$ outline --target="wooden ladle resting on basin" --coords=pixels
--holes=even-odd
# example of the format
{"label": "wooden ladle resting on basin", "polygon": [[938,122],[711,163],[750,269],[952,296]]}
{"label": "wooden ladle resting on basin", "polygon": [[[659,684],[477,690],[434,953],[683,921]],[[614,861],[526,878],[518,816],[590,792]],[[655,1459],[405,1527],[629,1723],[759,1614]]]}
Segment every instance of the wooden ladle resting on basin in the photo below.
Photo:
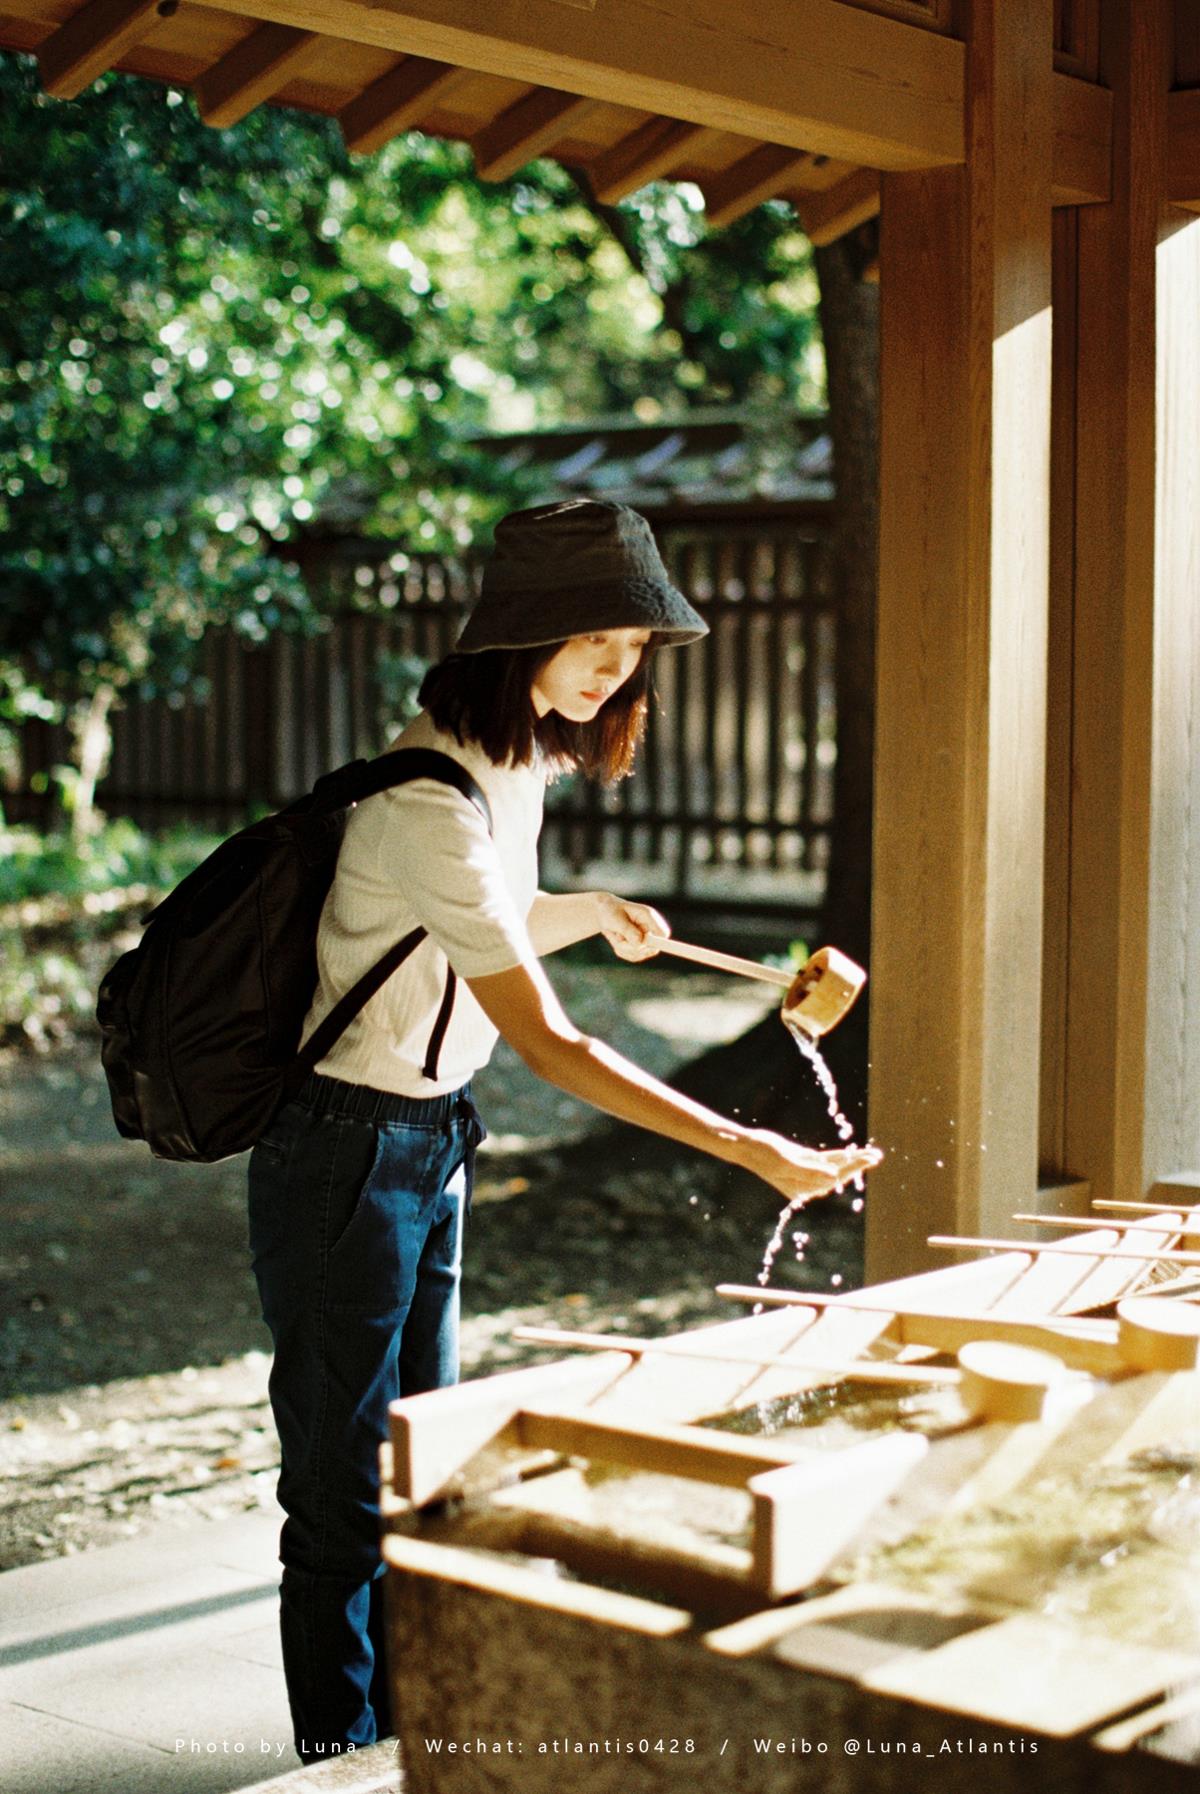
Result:
{"label": "wooden ladle resting on basin", "polygon": [[796,974],[733,955],[650,933],[645,940],[660,950],[694,962],[779,986],[785,990],[780,1019],[791,1029],[815,1039],[830,1031],[847,1013],[866,982],[866,972],[839,949],[827,946],[814,953]]}

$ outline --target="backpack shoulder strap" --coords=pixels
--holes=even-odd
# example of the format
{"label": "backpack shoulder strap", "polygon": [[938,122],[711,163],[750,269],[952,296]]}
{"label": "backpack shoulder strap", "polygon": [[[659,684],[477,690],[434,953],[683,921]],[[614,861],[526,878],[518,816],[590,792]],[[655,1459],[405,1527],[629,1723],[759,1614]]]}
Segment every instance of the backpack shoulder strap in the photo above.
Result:
{"label": "backpack shoulder strap", "polygon": [[[341,781],[338,800],[334,801],[330,786],[322,792],[323,779],[313,788],[318,800],[338,808],[415,779],[428,778],[453,786],[478,807],[491,833],[494,823],[487,797],[478,782],[457,760],[436,750],[404,749],[385,754],[372,761],[357,761],[326,777],[332,781]],[[425,928],[419,926],[395,944],[346,991],[315,1029],[291,1065],[284,1081],[284,1101],[289,1100],[316,1064],[326,1055],[354,1018],[426,936]],[[446,1000],[438,1020],[438,1044],[449,1018]],[[452,997],[453,985],[448,981],[448,991]]]}
{"label": "backpack shoulder strap", "polygon": [[426,778],[450,785],[476,805],[491,832],[493,821],[487,797],[479,783],[463,765],[451,756],[434,749],[411,748],[394,750],[371,760],[355,761],[320,779],[314,788],[314,800],[320,807],[341,808],[402,784]]}

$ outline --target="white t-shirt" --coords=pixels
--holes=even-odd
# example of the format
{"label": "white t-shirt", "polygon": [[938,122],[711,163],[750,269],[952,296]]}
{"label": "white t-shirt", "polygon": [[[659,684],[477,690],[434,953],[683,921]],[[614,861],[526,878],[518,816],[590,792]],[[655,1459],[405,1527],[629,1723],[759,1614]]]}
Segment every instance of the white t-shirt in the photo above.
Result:
{"label": "white t-shirt", "polygon": [[[431,1097],[455,1090],[488,1060],[498,1035],[463,980],[510,969],[533,955],[526,921],[537,890],[537,844],[542,816],[546,772],[539,766],[496,765],[474,742],[461,744],[423,713],[388,746],[433,748],[459,761],[482,786],[493,812],[492,835],[475,804],[451,786],[423,778],[365,799],[349,815],[335,877],[321,915],[317,943],[319,982],[304,1030],[306,1038],[342,994],[393,944],[419,925],[428,934],[358,1015],[315,1069],[340,1080],[415,1097]],[[448,964],[459,977],[453,1007],[432,1079],[423,1069],[445,990]]]}

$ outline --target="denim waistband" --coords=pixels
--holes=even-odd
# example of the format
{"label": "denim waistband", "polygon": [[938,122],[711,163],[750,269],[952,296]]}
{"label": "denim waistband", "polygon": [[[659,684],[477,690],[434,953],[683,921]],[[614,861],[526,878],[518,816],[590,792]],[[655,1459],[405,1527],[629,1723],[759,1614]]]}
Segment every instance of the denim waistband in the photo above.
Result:
{"label": "denim waistband", "polygon": [[319,1073],[310,1073],[292,1099],[312,1112],[334,1114],[374,1122],[407,1122],[436,1127],[463,1115],[475,1113],[469,1083],[456,1091],[429,1098],[420,1098],[349,1083]]}

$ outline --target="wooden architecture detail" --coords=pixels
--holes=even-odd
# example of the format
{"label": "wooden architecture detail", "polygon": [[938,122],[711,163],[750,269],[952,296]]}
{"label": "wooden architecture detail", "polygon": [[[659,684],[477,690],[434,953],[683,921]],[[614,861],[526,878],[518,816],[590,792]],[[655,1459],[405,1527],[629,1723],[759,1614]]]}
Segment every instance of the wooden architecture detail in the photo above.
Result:
{"label": "wooden architecture detail", "polygon": [[[461,0],[382,8],[357,0],[219,0],[179,11],[178,0],[90,0],[73,12],[68,0],[17,0],[0,21],[0,48],[36,51],[48,93],[73,98],[110,67],[192,89],[203,119],[218,129],[234,124],[262,102],[336,115],[352,152],[369,155],[405,129],[418,128],[471,143],[482,178],[501,181],[538,155],[552,154],[583,175],[599,202],[612,205],[651,179],[674,178],[699,184],[715,229],[771,197],[792,201],[814,241],[828,242],[874,215],[879,205],[879,171],[961,164],[964,158],[965,50],[948,0],[797,0],[771,22],[771,51],[717,0],[704,11],[680,10],[665,58],[659,36],[646,30],[638,0],[607,0],[603,20],[593,9],[543,0],[520,25],[493,23]],[[1109,97],[1072,52],[1056,51],[1053,192],[1058,205],[1102,202],[1108,197]],[[1090,10],[1075,6],[1067,23]]]}
{"label": "wooden architecture detail", "polygon": [[262,25],[203,76],[196,86],[197,105],[206,124],[222,128],[239,122],[264,101],[279,92],[312,57],[318,41],[315,34],[280,25]]}
{"label": "wooden architecture detail", "polygon": [[484,180],[504,181],[532,160],[553,148],[595,109],[595,102],[575,95],[537,88],[526,98],[504,112],[472,142],[477,174]]}
{"label": "wooden architecture detail", "polygon": [[868,1226],[869,1264],[904,1270],[925,1262],[922,1237],[896,1242],[892,1228],[906,1191],[920,1191],[923,1214],[953,1232],[972,1218],[1007,1215],[1014,1195],[1036,1186],[1048,530],[1050,363],[1050,63],[1027,46],[1049,40],[1049,0],[1020,0],[1020,4],[978,4],[971,66],[973,137],[966,169],[884,178],[881,266],[883,387],[876,852],[889,873],[876,890],[873,924],[873,1062],[912,1066],[912,1076],[878,1080],[873,1090],[872,1131],[906,1145],[874,1174],[887,1194],[872,1206]]}
{"label": "wooden architecture detail", "polygon": [[119,62],[131,47],[141,41],[156,25],[162,0],[86,0],[85,4],[58,27],[39,45],[37,53],[40,73],[46,92],[59,99],[74,99],[100,75]]}
{"label": "wooden architecture detail", "polygon": [[418,57],[408,57],[347,104],[338,116],[346,146],[352,153],[367,154],[379,148],[400,133],[414,126],[435,107],[450,98],[467,77],[465,72],[453,65]]}

